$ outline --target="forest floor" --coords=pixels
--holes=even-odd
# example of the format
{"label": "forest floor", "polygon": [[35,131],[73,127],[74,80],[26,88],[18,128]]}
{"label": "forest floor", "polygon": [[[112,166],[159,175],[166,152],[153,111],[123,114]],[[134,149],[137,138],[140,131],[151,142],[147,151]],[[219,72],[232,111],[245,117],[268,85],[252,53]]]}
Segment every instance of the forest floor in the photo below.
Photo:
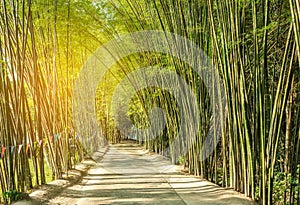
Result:
{"label": "forest floor", "polygon": [[30,194],[31,200],[18,202],[14,204],[46,204],[69,205],[106,204],[167,204],[178,205],[176,204],[219,205],[227,204],[234,205],[252,205],[256,204],[242,195],[230,189],[225,189],[207,181],[187,174],[181,171],[183,166],[172,165],[167,158],[157,154],[150,153],[136,144],[126,142],[116,145],[111,145],[98,152],[93,156],[94,160],[86,160],[76,167],[75,171],[70,172],[72,177],[66,180],[56,180],[44,186]]}

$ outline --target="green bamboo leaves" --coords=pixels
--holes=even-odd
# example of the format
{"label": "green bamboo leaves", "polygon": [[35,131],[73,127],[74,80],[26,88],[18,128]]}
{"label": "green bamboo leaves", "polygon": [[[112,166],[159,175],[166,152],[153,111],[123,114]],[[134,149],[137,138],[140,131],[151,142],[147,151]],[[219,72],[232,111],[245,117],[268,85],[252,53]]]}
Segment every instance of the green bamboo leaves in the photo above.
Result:
{"label": "green bamboo leaves", "polygon": [[[224,86],[224,93],[214,93],[217,104],[225,100],[227,105],[224,109],[219,105],[222,120],[218,126],[222,127],[220,142],[206,160],[201,160],[205,154],[201,151],[212,124],[216,126],[216,122],[212,120],[213,112],[208,88],[203,80],[192,68],[196,55],[188,50],[187,41],[180,46],[168,45],[179,55],[184,52],[189,54],[185,62],[176,57],[156,52],[143,52],[129,56],[117,62],[109,74],[105,74],[105,83],[101,84],[96,101],[100,103],[98,107],[98,117],[105,128],[101,133],[109,140],[115,140],[113,135],[115,126],[110,105],[114,88],[124,77],[139,67],[163,67],[179,75],[191,89],[198,101],[197,108],[199,112],[196,117],[199,122],[195,140],[177,143],[182,145],[181,149],[190,148],[187,154],[176,157],[177,148],[171,145],[176,139],[181,123],[179,104],[169,91],[153,87],[139,90],[132,99],[127,116],[140,128],[149,126],[148,111],[157,105],[165,110],[166,123],[164,129],[157,138],[144,141],[142,136],[136,138],[147,147],[170,157],[174,163],[180,162],[184,164],[190,173],[203,177],[223,186],[231,187],[260,202],[265,205],[278,204],[300,204],[300,108],[300,71],[300,5],[298,0],[261,0],[257,1],[241,0],[124,0],[91,1],[59,0],[52,1],[21,0],[2,0],[0,6],[0,148],[1,153],[0,170],[1,191],[6,192],[11,190],[24,191],[29,190],[32,186],[46,182],[45,170],[50,167],[54,178],[58,178],[79,160],[87,150],[82,149],[81,138],[74,133],[72,106],[73,95],[71,91],[79,69],[86,60],[87,56],[106,41],[126,33],[148,30],[158,30],[175,33],[198,45],[212,60]],[[96,139],[88,145],[90,150],[94,150],[102,144]],[[214,132],[211,143],[217,143],[217,136]],[[194,122],[186,122],[188,126]],[[91,129],[91,137],[95,130]]]}
{"label": "green bamboo leaves", "polygon": [[[210,121],[211,110],[207,104],[208,96],[204,86],[190,70],[187,66],[173,58],[158,58],[156,63],[165,62],[186,80],[198,95],[200,102],[199,106],[201,123],[198,133],[197,142],[183,159],[191,172],[223,185],[232,187],[250,197],[262,201],[262,204],[285,203],[300,203],[298,193],[299,179],[299,172],[295,171],[299,161],[299,126],[297,122],[293,123],[292,117],[298,118],[299,112],[297,103],[299,90],[295,79],[298,79],[299,61],[299,1],[292,0],[288,2],[282,1],[239,1],[235,0],[217,1],[211,0],[199,1],[195,0],[189,1],[168,1],[155,0],[147,1],[139,7],[131,7],[138,1],[133,0],[122,3],[123,9],[139,15],[139,24],[134,24],[141,29],[148,28],[174,32],[188,38],[201,46],[212,59],[222,77],[225,87],[225,93],[227,102],[226,115],[226,121],[222,125],[224,129],[220,146],[208,160],[202,162],[200,150],[203,145]],[[163,136],[159,140],[146,142],[147,147],[157,149],[165,141],[172,141],[174,133],[167,123],[167,127]],[[275,186],[278,182],[280,173],[284,173],[286,182],[284,187]],[[165,106],[172,106],[172,100],[165,99],[168,95],[163,95],[157,99],[161,105],[166,101],[171,102]],[[180,121],[176,121],[176,112],[169,116],[175,130]],[[278,195],[282,189],[288,189],[282,201],[278,201]],[[146,98],[142,103],[151,103],[150,99],[153,94],[145,92]],[[292,176],[294,183],[288,182],[288,176]],[[182,52],[183,48],[178,48],[178,52]],[[286,162],[279,161],[284,157]],[[151,18],[147,17],[151,12]]]}
{"label": "green bamboo leaves", "polygon": [[[44,183],[55,178],[59,178],[82,156],[83,150],[78,154],[75,150],[81,149],[79,141],[75,141],[75,133],[71,131],[72,126],[69,122],[71,117],[68,105],[71,101],[70,86],[66,86],[70,81],[69,77],[62,74],[61,63],[56,61],[57,54],[50,51],[56,48],[58,43],[51,40],[52,34],[51,30],[56,31],[50,25],[52,19],[44,19],[48,24],[38,24],[34,17],[42,17],[31,10],[45,9],[45,5],[36,5],[29,1],[14,1],[6,0],[1,2],[0,8],[1,12],[0,19],[0,39],[1,53],[0,94],[1,98],[0,109],[0,140],[1,152],[0,171],[1,193],[29,191],[33,187]],[[10,203],[13,198],[3,195],[5,203]],[[71,154],[69,145],[76,146]],[[52,176],[45,176],[50,172]],[[55,71],[56,65],[60,68]]]}

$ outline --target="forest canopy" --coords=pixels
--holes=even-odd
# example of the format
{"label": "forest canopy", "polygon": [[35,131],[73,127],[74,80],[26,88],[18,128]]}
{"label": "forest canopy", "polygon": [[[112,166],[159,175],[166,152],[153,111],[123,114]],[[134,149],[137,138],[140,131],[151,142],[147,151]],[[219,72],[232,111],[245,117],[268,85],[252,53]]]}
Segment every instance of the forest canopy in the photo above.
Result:
{"label": "forest canopy", "polygon": [[[118,141],[115,134],[117,129],[121,129],[123,137],[132,137],[147,148],[170,158],[173,163],[183,163],[189,172],[225,187],[231,187],[264,205],[279,204],[300,204],[300,71],[300,4],[298,0],[226,0],[222,1],[212,0],[1,0],[0,7],[0,147],[1,151],[0,174],[2,201],[9,203],[18,198],[16,193],[28,192],[34,187],[59,178],[87,155],[95,151],[107,142],[114,143]],[[101,132],[92,132],[82,135],[76,126],[73,109],[74,86],[87,60],[101,47],[114,40],[118,42],[125,35],[130,35],[139,31],[158,31],[181,36],[184,40],[181,46],[170,44],[169,49],[179,56],[183,53],[189,55],[183,60],[167,53],[146,51],[126,56],[110,67],[98,84],[96,98],[92,100]],[[138,90],[131,98],[129,104],[119,99],[117,108],[112,106],[116,87],[125,79],[140,68],[149,68],[145,72],[147,76],[155,76],[156,70],[162,77],[172,72],[184,81],[173,79],[174,88],[182,88],[182,84],[188,85],[196,100],[197,115],[185,121],[181,114],[192,114],[191,102],[183,98],[178,99],[168,89],[152,86]],[[198,53],[192,51],[188,42],[195,44],[211,60],[213,72],[217,74],[224,89],[221,96],[212,103],[210,90],[207,83],[191,65],[199,65]],[[151,126],[151,110],[156,107],[162,108],[165,126],[155,138],[146,138],[138,133],[132,128],[145,129]],[[204,159],[202,150],[212,125],[220,128],[220,137],[218,141],[216,131],[212,136],[213,152]],[[180,140],[176,139],[183,123],[188,129],[196,125],[193,139]],[[122,87],[126,91],[135,85],[130,81]],[[144,45],[156,44],[145,40]],[[220,81],[212,78],[212,85]],[[222,116],[219,124],[216,116]],[[118,127],[119,119],[124,127]],[[224,101],[226,106],[222,107]]]}

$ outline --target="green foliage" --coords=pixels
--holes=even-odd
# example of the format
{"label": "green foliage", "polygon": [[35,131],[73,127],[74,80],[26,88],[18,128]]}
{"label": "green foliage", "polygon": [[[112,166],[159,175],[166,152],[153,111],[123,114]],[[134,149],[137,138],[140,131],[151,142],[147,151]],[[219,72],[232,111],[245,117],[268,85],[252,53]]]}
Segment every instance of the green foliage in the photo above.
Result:
{"label": "green foliage", "polygon": [[286,191],[285,188],[285,183],[287,183],[289,186],[291,182],[291,175],[289,174],[286,182],[285,180],[285,174],[282,172],[276,172],[274,177],[273,190],[273,196],[274,202],[278,203],[279,204],[283,204],[284,200],[284,192]]}
{"label": "green foliage", "polygon": [[[288,198],[290,195],[290,191],[289,189],[285,189],[285,187],[289,188],[290,187],[294,187],[295,189],[295,196],[296,194],[296,197],[299,192],[299,185],[298,178],[294,177],[293,177],[291,173],[287,174],[287,177],[285,177],[285,173],[281,172],[276,172],[274,176],[273,189],[273,196],[274,203],[279,205],[284,204],[285,200],[284,196],[286,191]],[[297,172],[299,173],[300,164],[299,166],[298,164]],[[286,204],[290,204],[288,201]]]}
{"label": "green foliage", "polygon": [[178,161],[180,165],[183,165],[184,161],[185,161],[184,156],[179,157],[179,160]]}
{"label": "green foliage", "polygon": [[[53,181],[53,173],[49,166],[45,161],[44,164],[44,168],[46,183],[50,183],[49,182]],[[29,159],[29,164],[32,180],[32,184],[37,184],[35,175],[34,168],[33,164],[32,159]],[[41,176],[39,176],[39,181],[41,181]]]}
{"label": "green foliage", "polygon": [[4,201],[5,201],[9,204],[14,201],[21,200],[23,195],[21,195],[23,194],[15,190],[9,190],[9,191],[2,193],[2,195],[4,199]]}
{"label": "green foliage", "polygon": [[[239,0],[182,0],[178,1],[168,0],[104,0],[100,1],[88,0],[64,0],[44,1],[36,0],[20,2],[12,0],[3,0],[0,6],[0,47],[4,49],[0,53],[1,72],[0,79],[1,112],[0,144],[8,147],[36,141],[59,133],[73,130],[72,113],[72,86],[83,63],[100,45],[122,33],[128,33],[140,30],[161,30],[178,34],[187,38],[197,44],[212,59],[226,88],[225,97],[228,103],[221,142],[207,161],[200,161],[201,150],[211,119],[211,109],[207,90],[197,75],[186,65],[174,57],[152,52],[133,55],[123,59],[110,69],[99,84],[96,102],[97,116],[106,138],[112,141],[116,124],[113,119],[111,107],[112,94],[120,81],[131,72],[140,67],[164,67],[169,71],[175,71],[189,84],[199,100],[200,124],[195,145],[187,156],[174,160],[183,163],[186,159],[191,172],[226,186],[230,186],[255,199],[261,199],[264,204],[299,203],[300,147],[299,136],[300,114],[299,105],[300,97],[299,68],[300,62],[299,35],[300,15],[297,0],[271,0],[261,1]],[[37,149],[30,147],[29,153],[35,158],[30,159],[24,151],[10,157],[6,154],[1,163],[0,174],[3,196],[7,200],[14,200],[20,197],[18,190],[7,191],[8,187],[20,187],[24,189],[38,184],[35,177],[40,181],[49,182],[54,174],[56,178],[61,177],[61,173],[69,168],[69,152],[64,140],[57,146],[45,145],[43,156],[37,156]],[[149,88],[138,91],[131,101],[129,112],[126,113],[139,129],[149,126],[148,113],[155,105],[166,111],[166,127],[161,135],[144,143],[147,147],[159,152],[170,146],[180,127],[179,107],[172,95],[166,91],[158,88]],[[79,162],[83,152],[79,144],[75,156]],[[24,166],[24,169],[17,169],[12,175],[10,167]],[[116,113],[121,114],[125,105],[121,103]],[[186,52],[184,45],[177,52]],[[12,181],[6,177],[10,174],[15,177]],[[32,175],[32,180],[26,180],[28,175]],[[26,182],[19,184],[24,178]],[[171,158],[173,153],[167,153]],[[190,53],[191,58],[195,55]]]}

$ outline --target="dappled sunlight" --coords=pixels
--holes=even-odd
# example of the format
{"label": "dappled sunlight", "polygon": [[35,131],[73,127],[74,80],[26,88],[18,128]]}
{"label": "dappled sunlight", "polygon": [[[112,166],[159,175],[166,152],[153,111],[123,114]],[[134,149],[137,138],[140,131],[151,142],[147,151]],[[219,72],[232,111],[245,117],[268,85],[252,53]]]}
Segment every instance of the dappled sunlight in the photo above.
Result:
{"label": "dappled sunlight", "polygon": [[97,204],[251,204],[255,201],[261,205],[300,205],[300,0],[1,0],[0,7],[0,204]]}
{"label": "dappled sunlight", "polygon": [[[148,152],[141,156],[142,149],[136,145],[132,146],[128,144],[122,144],[109,146],[108,152],[104,155],[103,159],[90,169],[79,184],[67,188],[57,197],[51,200],[52,203],[68,204],[77,203],[75,204],[95,203],[97,200],[97,204],[126,204],[130,203],[147,204],[156,204],[159,202],[165,204],[208,204],[214,202],[214,204],[234,204],[238,205],[245,204],[250,204],[250,200],[240,196],[238,193],[224,189],[205,180],[184,174],[178,171],[182,167],[177,165],[171,165],[170,161],[164,157]],[[164,167],[176,167],[177,171],[168,172],[164,172]]]}

